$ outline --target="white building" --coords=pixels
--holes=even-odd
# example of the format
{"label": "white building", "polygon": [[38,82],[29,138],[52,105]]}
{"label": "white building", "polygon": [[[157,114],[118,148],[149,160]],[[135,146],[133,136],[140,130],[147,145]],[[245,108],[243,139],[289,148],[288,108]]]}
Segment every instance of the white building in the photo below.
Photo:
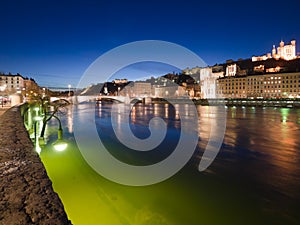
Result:
{"label": "white building", "polygon": [[290,44],[286,45],[285,46],[283,41],[280,42],[280,46],[277,49],[277,53],[276,55],[275,44],[273,47],[272,54],[274,58],[281,58],[286,60],[290,60],[295,59],[297,58],[296,53],[296,41],[294,40],[292,40]]}
{"label": "white building", "polygon": [[8,94],[17,93],[15,92],[21,91],[24,86],[24,78],[20,75],[15,75],[7,74],[9,75],[4,74],[0,74],[0,81],[1,91],[5,91]]}
{"label": "white building", "polygon": [[227,65],[226,70],[226,76],[235,76],[237,72],[237,65],[235,64],[231,64],[233,65]]}
{"label": "white building", "polygon": [[274,46],[273,44],[272,54],[270,53],[266,54],[268,55],[258,56],[254,56],[252,57],[252,61],[261,61],[266,60],[270,58],[281,59],[288,60],[292,60],[297,58],[296,45],[296,40],[292,40],[290,44],[285,45],[285,44],[282,40],[280,43],[276,50],[275,44]]}
{"label": "white building", "polygon": [[200,69],[200,84],[201,94],[201,98],[208,99],[217,98],[217,79],[222,76],[223,76],[223,71],[217,72],[213,72],[213,67],[206,67]]}

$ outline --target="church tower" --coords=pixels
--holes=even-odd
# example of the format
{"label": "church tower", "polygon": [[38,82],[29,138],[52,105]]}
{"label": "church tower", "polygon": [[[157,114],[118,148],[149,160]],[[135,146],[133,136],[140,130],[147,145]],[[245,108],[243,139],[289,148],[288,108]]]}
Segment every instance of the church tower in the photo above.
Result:
{"label": "church tower", "polygon": [[281,40],[280,45],[280,47],[284,47],[284,44],[283,40]]}
{"label": "church tower", "polygon": [[293,58],[296,58],[297,57],[296,46],[296,40],[292,40],[291,43],[292,47],[291,48],[291,54]]}
{"label": "church tower", "polygon": [[272,57],[275,58],[276,56],[276,49],[274,44],[273,46],[272,53]]}

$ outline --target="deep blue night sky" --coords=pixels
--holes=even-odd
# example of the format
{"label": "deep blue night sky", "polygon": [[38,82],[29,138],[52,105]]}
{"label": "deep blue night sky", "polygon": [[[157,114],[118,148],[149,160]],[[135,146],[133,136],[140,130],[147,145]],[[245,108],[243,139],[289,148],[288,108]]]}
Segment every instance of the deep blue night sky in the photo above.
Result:
{"label": "deep blue night sky", "polygon": [[[110,49],[129,42],[141,40],[162,40],[177,43],[195,52],[209,65],[225,62],[226,59],[248,58],[254,55],[258,55],[270,52],[273,44],[278,45],[281,39],[288,43],[291,39],[296,39],[299,45],[300,41],[299,12],[300,0],[270,1],[230,1],[188,1],[165,0],[139,1],[118,1],[114,0],[104,1],[30,1],[0,1],[1,18],[0,23],[0,71],[5,72],[20,73],[25,76],[32,76],[39,84],[47,86],[67,86],[70,82],[74,87],[81,76],[90,64],[99,56]],[[300,51],[298,46],[296,51]]]}

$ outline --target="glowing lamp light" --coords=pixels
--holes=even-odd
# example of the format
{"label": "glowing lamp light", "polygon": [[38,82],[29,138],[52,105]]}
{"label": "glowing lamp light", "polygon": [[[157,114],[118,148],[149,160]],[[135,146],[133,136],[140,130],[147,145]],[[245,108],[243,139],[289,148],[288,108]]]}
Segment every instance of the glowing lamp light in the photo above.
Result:
{"label": "glowing lamp light", "polygon": [[282,118],[282,123],[286,123],[287,122],[287,118],[288,117],[284,116]]}
{"label": "glowing lamp light", "polygon": [[42,149],[41,148],[38,144],[35,148],[35,151],[39,154],[40,154]]}
{"label": "glowing lamp light", "polygon": [[53,143],[53,146],[55,150],[60,152],[65,150],[67,148],[68,144],[66,141],[62,140],[59,140],[59,139]]}
{"label": "glowing lamp light", "polygon": [[33,118],[35,121],[39,121],[43,120],[43,117],[42,116],[36,116]]}
{"label": "glowing lamp light", "polygon": [[58,130],[58,137],[57,142],[56,140],[53,144],[53,146],[56,151],[60,151],[60,152],[65,150],[67,148],[68,144],[67,142],[63,140],[63,131],[61,127]]}

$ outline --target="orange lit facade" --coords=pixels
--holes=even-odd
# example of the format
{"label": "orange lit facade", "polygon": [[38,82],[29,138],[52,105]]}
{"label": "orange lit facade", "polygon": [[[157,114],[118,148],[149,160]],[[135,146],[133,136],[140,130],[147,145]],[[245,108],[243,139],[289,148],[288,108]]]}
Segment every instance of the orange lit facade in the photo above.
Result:
{"label": "orange lit facade", "polygon": [[262,75],[240,76],[222,77],[217,80],[217,96],[220,98],[284,98],[295,98],[300,97],[300,72],[296,72],[294,73],[288,73],[266,74]]}
{"label": "orange lit facade", "polygon": [[39,95],[37,94],[41,94],[42,90],[38,85],[33,79],[27,79],[29,78],[25,79],[24,80],[24,84],[22,90],[22,94],[27,100],[33,98],[33,97]]}

